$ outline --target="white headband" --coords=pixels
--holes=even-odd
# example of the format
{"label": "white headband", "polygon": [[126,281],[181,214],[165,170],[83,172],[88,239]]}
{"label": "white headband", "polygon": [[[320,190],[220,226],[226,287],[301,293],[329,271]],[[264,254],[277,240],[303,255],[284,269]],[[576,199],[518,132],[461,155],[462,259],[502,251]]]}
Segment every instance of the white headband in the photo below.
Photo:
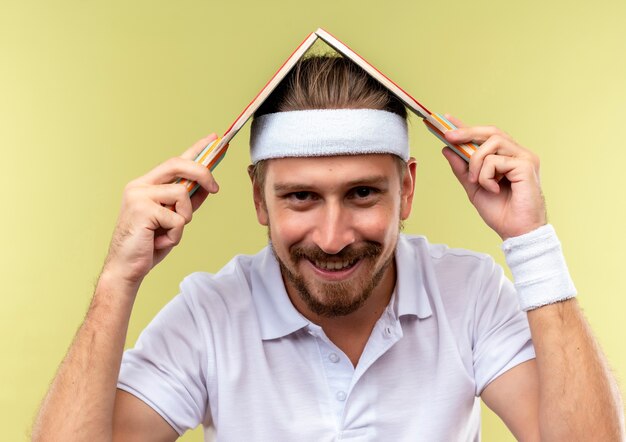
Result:
{"label": "white headband", "polygon": [[394,113],[380,110],[366,109],[324,109],[281,112],[266,114],[254,119],[252,123],[250,137],[251,160],[254,165],[259,161],[274,158],[368,154],[375,153],[388,153],[397,155],[406,161],[409,157],[408,130],[406,120]]}

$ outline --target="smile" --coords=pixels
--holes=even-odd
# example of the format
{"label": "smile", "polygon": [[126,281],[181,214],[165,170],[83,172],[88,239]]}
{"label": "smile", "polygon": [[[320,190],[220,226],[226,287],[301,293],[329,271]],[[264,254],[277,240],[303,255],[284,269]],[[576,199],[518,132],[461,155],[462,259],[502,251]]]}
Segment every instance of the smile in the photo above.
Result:
{"label": "smile", "polygon": [[316,261],[311,261],[313,265],[319,269],[327,271],[339,271],[346,270],[354,266],[358,260],[358,258],[353,260],[347,261],[349,260],[341,261],[322,261],[314,260]]}

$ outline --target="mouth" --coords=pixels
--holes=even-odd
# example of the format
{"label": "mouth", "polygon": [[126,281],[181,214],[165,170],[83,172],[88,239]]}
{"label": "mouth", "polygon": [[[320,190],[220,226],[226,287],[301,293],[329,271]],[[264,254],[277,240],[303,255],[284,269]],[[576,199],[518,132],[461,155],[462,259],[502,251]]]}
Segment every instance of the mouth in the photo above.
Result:
{"label": "mouth", "polygon": [[337,281],[344,280],[351,276],[355,272],[362,260],[359,258],[355,258],[351,260],[315,260],[305,259],[309,264],[317,275],[328,281]]}
{"label": "mouth", "polygon": [[298,268],[301,276],[307,275],[313,280],[317,280],[321,283],[332,283],[347,282],[361,274],[362,278],[367,278],[366,273],[375,268],[382,253],[382,245],[371,241],[365,241],[361,243],[348,246],[338,253],[330,255],[314,245],[297,244],[289,249],[289,256],[294,268]]}
{"label": "mouth", "polygon": [[311,263],[317,268],[323,271],[329,271],[333,272],[346,270],[351,268],[358,262],[358,258],[350,260],[310,260]]}

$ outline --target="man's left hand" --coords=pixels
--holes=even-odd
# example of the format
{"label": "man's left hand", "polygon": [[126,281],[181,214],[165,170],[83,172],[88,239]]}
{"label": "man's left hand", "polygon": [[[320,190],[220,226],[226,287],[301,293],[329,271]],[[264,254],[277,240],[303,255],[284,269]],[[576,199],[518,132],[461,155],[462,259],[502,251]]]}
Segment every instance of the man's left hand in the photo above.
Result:
{"label": "man's left hand", "polygon": [[539,168],[539,158],[533,153],[519,145],[507,134],[494,126],[481,126],[467,127],[459,120],[446,114],[445,116],[459,128],[445,133],[445,138],[452,143],[456,144],[474,142],[481,146],[472,156],[469,165],[448,147],[444,148],[443,153],[457,178],[463,186],[471,202],[476,208],[483,219],[503,240],[529,232],[547,223],[545,205],[540,185]]}

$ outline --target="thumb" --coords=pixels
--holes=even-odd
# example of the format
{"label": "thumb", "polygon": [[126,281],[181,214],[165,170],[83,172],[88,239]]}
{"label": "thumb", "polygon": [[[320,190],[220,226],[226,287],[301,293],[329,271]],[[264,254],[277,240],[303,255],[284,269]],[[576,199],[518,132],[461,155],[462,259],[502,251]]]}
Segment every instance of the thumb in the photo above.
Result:
{"label": "thumb", "polygon": [[479,185],[475,183],[471,183],[469,179],[469,169],[467,163],[454,152],[454,151],[447,146],[443,148],[442,153],[447,160],[455,176],[464,188],[468,195],[472,195],[476,190]]}

